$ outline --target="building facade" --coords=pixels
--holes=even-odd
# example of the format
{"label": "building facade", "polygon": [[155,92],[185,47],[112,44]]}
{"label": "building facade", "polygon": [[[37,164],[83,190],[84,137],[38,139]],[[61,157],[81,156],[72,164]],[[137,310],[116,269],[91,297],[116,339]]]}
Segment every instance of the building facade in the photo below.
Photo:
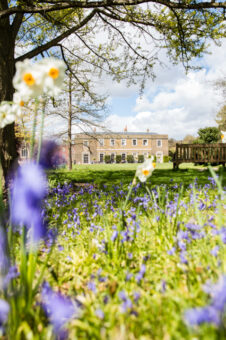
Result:
{"label": "building facade", "polygon": [[163,162],[163,156],[168,156],[168,135],[151,133],[149,131],[145,132],[131,132],[123,131],[125,132],[97,133],[99,132],[92,133],[92,136],[81,133],[76,133],[72,149],[72,160],[74,164],[81,164],[104,163],[106,154],[110,156],[112,162],[116,162],[116,155],[121,155],[122,159],[122,162],[126,162],[128,155],[132,155],[136,163],[139,155],[143,155],[145,160],[146,159],[151,156],[156,156],[156,161],[160,163]]}

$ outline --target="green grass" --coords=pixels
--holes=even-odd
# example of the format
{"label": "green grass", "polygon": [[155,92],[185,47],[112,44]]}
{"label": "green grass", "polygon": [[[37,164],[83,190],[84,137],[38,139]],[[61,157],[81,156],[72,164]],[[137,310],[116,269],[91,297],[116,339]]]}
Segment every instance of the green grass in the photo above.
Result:
{"label": "green grass", "polygon": [[[76,183],[94,183],[99,185],[102,184],[120,184],[121,182],[124,184],[129,184],[133,178],[138,164],[97,164],[93,165],[78,165],[74,166],[73,170],[69,171],[65,169],[61,170],[61,169],[55,171],[49,172],[49,176],[50,180],[55,180],[58,182],[63,183],[66,181]],[[193,182],[197,178],[200,185],[208,184],[208,178],[210,174],[208,168],[203,166],[195,166],[192,164],[181,164],[179,170],[174,171],[172,163],[164,163],[162,164],[158,164],[149,181],[154,185],[158,185],[165,184],[170,185],[173,183],[182,183],[186,186]],[[226,186],[226,171],[223,171],[223,167],[219,167],[222,178],[222,184]],[[218,167],[214,167],[215,170],[218,170]]]}

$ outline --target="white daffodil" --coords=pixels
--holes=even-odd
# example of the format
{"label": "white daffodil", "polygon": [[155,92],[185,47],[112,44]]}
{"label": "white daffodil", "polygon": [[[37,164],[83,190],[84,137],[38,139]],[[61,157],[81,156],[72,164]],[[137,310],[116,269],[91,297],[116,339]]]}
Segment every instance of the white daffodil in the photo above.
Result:
{"label": "white daffodil", "polygon": [[20,94],[21,98],[36,98],[42,94],[43,92],[43,86],[44,74],[41,67],[39,67],[38,63],[34,64],[29,60],[27,59],[22,62],[17,62],[16,65],[16,71],[15,75],[13,79],[13,83],[14,87],[17,91]]}
{"label": "white daffodil", "polygon": [[221,137],[222,143],[226,143],[226,131],[221,131]]}
{"label": "white daffodil", "polygon": [[4,128],[5,126],[14,122],[16,117],[17,107],[17,106],[5,101],[3,101],[0,105],[0,128]]}
{"label": "white daffodil", "polygon": [[43,83],[44,88],[44,92],[48,95],[55,97],[58,96],[61,91],[63,87],[63,83],[65,74],[66,67],[65,63],[61,60],[54,58],[46,58],[41,60],[38,64],[43,68],[44,76],[44,85]]}
{"label": "white daffodil", "polygon": [[23,95],[19,92],[15,92],[13,96],[13,102],[18,108],[16,115],[19,117],[22,115],[22,110],[25,106],[25,103],[29,101],[29,97],[27,95],[21,96]]}
{"label": "white daffodil", "polygon": [[138,177],[141,182],[145,182],[152,174],[153,170],[154,172],[155,166],[156,165],[153,161],[153,155],[152,157],[148,159],[143,163],[137,167],[136,173],[136,177]]}

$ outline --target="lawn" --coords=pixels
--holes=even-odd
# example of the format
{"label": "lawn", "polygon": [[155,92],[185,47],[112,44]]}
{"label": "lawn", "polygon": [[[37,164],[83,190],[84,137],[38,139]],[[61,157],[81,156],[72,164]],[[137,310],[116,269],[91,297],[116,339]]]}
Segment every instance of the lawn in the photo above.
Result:
{"label": "lawn", "polygon": [[[9,249],[13,267],[3,279],[4,293],[0,300],[0,332],[4,339],[32,339],[51,340],[55,339],[138,340],[195,340],[225,340],[226,268],[225,248],[226,240],[225,215],[221,177],[225,183],[225,172],[219,171],[220,179],[211,177],[209,171],[202,167],[184,167],[174,172],[170,164],[159,164],[146,183],[140,183],[138,179],[131,184],[137,165],[131,164],[123,165],[99,165],[77,166],[70,172],[62,169],[48,172],[50,186],[47,196],[42,189],[43,175],[39,176],[34,167],[30,172],[29,183],[26,185],[27,174],[20,183],[28,187],[29,195],[33,195],[32,190],[37,191],[38,196],[32,201],[30,219],[36,223],[36,212],[41,213],[47,228],[45,238],[40,233],[41,241],[31,248],[31,234],[24,229],[13,232],[10,225],[7,232],[9,243],[15,245]],[[40,212],[40,195],[45,195]],[[6,299],[11,307],[6,308]],[[14,205],[22,203],[14,200]],[[8,320],[5,316],[7,308]]]}
{"label": "lawn", "polygon": [[[118,184],[122,183],[128,185],[133,179],[138,164],[97,164],[93,165],[76,165],[71,172],[65,169],[49,172],[49,178],[58,182],[63,183],[66,181],[77,183],[85,183],[106,184],[110,183],[113,184]],[[208,168],[204,166],[196,166],[191,163],[187,164],[181,164],[179,170],[173,170],[173,163],[163,163],[161,164],[157,164],[156,168],[151,178],[151,184],[156,185],[177,183],[178,184],[183,183],[184,186],[187,186],[197,178],[199,184],[205,185],[204,184],[208,183],[208,177],[210,176]],[[223,168],[219,167],[223,186],[226,186],[226,171],[223,171]],[[214,170],[218,171],[218,167],[213,167]]]}

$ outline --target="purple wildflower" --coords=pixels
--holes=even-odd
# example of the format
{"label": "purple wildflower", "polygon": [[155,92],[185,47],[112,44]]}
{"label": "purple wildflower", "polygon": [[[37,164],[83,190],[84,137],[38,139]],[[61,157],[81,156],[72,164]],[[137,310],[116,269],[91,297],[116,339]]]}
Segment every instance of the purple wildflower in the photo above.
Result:
{"label": "purple wildflower", "polygon": [[171,249],[167,251],[167,254],[172,255],[175,253],[176,249],[177,248],[173,247]]}
{"label": "purple wildflower", "polygon": [[11,197],[12,197],[11,212],[11,216],[13,224],[18,225],[25,225],[27,229],[31,230],[32,234],[31,237],[32,241],[36,242],[40,240],[40,238],[44,236],[45,230],[43,220],[41,214],[41,206],[42,200],[46,194],[47,183],[46,178],[43,171],[40,166],[34,163],[24,163],[20,168],[17,175],[14,180]]}
{"label": "purple wildflower", "polygon": [[104,320],[104,312],[100,309],[96,309],[95,314],[98,318],[102,320],[103,318]]}
{"label": "purple wildflower", "polygon": [[136,276],[136,281],[139,283],[142,279],[144,276],[146,269],[146,268],[145,264],[142,264],[139,272]]}
{"label": "purple wildflower", "polygon": [[210,252],[210,254],[216,257],[217,257],[219,250],[219,246],[215,246]]}
{"label": "purple wildflower", "polygon": [[213,323],[217,325],[219,324],[219,314],[213,307],[209,306],[202,308],[196,308],[190,309],[185,312],[185,320],[188,325],[193,326],[198,325],[204,323]]}
{"label": "purple wildflower", "polygon": [[[55,168],[64,163],[65,163],[65,161],[60,153],[58,144],[54,141],[48,140],[50,141],[44,141],[42,144],[42,148],[41,148],[39,164],[44,168],[47,169]],[[35,157],[37,153],[38,152],[35,152]]]}
{"label": "purple wildflower", "polygon": [[116,230],[114,230],[112,234],[111,239],[113,242],[117,239],[118,235],[118,231]]}
{"label": "purple wildflower", "polygon": [[96,287],[95,282],[91,281],[90,280],[87,284],[88,289],[92,291],[94,293],[96,293]]}
{"label": "purple wildflower", "polygon": [[48,284],[49,283],[44,283],[42,290],[42,297],[44,309],[52,324],[54,328],[54,332],[59,336],[59,339],[65,339],[65,332],[62,328],[65,324],[69,320],[78,313],[78,309],[74,304],[69,298],[64,296],[59,293],[54,292]]}
{"label": "purple wildflower", "polygon": [[0,331],[2,328],[3,324],[7,321],[8,317],[8,315],[10,308],[9,304],[4,300],[0,299]]}
{"label": "purple wildflower", "polygon": [[121,306],[122,310],[123,313],[128,312],[126,311],[131,310],[132,306],[132,301],[129,299],[124,291],[120,291],[119,293],[119,297],[123,302]]}

